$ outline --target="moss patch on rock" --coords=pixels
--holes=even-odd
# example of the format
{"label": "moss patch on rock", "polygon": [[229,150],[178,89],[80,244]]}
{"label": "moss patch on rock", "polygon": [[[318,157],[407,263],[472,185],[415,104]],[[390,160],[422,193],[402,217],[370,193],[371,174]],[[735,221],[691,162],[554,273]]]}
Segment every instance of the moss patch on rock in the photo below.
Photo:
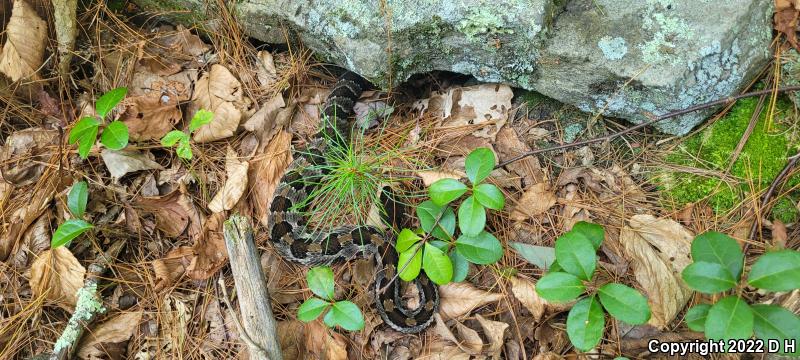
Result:
{"label": "moss patch on rock", "polygon": [[[682,144],[665,157],[666,162],[678,166],[681,171],[659,171],[656,177],[662,195],[667,202],[678,207],[705,199],[717,214],[723,214],[735,208],[754,190],[761,191],[767,188],[787,163],[787,158],[795,153],[798,145],[787,130],[793,117],[793,108],[788,101],[780,100],[769,129],[767,106],[737,160],[730,169],[730,178],[721,179],[729,164],[731,156],[747,128],[757,103],[757,99],[745,99],[739,101],[728,114],[701,132],[684,139]],[[795,205],[800,194],[793,193],[778,200],[769,217],[793,223],[799,217]],[[788,186],[800,183],[800,176],[795,176],[788,180]],[[699,171],[683,170],[692,168]]]}

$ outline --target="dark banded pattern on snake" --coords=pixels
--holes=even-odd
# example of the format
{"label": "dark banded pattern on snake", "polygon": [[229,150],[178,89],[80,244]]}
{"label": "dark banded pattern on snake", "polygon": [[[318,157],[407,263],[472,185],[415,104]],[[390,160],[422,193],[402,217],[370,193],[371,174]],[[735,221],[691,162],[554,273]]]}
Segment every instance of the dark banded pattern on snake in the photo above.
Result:
{"label": "dark banded pattern on snake", "polygon": [[[347,119],[352,114],[354,104],[368,84],[354,73],[348,72],[340,77],[326,100],[321,114],[327,118],[322,129],[303,151],[293,151],[294,159],[285,172],[272,199],[268,224],[269,238],[281,256],[291,261],[307,266],[326,265],[359,257],[375,257],[382,269],[378,271],[374,282],[375,304],[377,311],[386,324],[398,331],[405,333],[417,333],[429,326],[439,305],[439,296],[437,286],[427,278],[423,271],[413,285],[417,287],[420,305],[412,309],[405,306],[402,300],[401,281],[396,276],[397,255],[394,248],[395,236],[391,230],[382,230],[372,226],[347,224],[334,229],[322,231],[309,224],[302,209],[297,209],[314,190],[315,186],[324,175],[318,168],[325,160],[321,153],[325,146],[337,146],[337,144],[326,144],[325,139],[339,138],[343,141],[350,141],[351,126]],[[398,219],[404,218],[406,207],[395,201],[389,190],[381,194],[380,200],[386,212],[382,214],[384,222],[397,225]]]}

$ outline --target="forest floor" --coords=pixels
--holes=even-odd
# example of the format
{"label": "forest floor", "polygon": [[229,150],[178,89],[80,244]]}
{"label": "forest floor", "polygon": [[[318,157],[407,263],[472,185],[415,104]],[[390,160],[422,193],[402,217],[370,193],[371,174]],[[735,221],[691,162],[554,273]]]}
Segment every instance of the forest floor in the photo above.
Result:
{"label": "forest floor", "polygon": [[[78,12],[78,42],[68,72],[58,72],[53,33],[30,30],[31,24],[49,24],[53,15],[34,4],[21,11],[20,0],[0,6],[0,44],[19,43],[12,62],[0,65],[0,223],[0,359],[26,358],[51,352],[77,306],[77,292],[92,273],[92,267],[113,245],[122,247],[99,278],[98,293],[106,311],[90,324],[75,349],[79,358],[241,358],[248,353],[235,324],[239,306],[233,293],[233,310],[225,304],[217,279],[235,293],[222,231],[223,221],[238,212],[253,223],[271,299],[284,358],[365,359],[555,359],[565,357],[648,357],[647,340],[688,341],[704,338],[683,323],[688,307],[718,298],[689,290],[680,273],[690,263],[690,241],[698,234],[715,230],[739,241],[748,267],[769,248],[800,248],[800,227],[796,226],[800,180],[793,168],[781,182],[774,181],[798,147],[798,112],[788,96],[753,98],[723,107],[715,117],[685,137],[668,136],[646,128],[593,144],[538,154],[495,169],[486,180],[502,190],[505,206],[488,212],[486,227],[502,244],[502,257],[492,264],[466,266],[465,280],[440,286],[441,302],[435,324],[419,334],[403,334],[384,325],[375,308],[372,281],[381,264],[366,258],[332,265],[337,299],[353,301],[362,311],[365,325],[359,332],[327,327],[321,319],[306,323],[298,320],[298,307],[313,294],[306,280],[307,268],[281,258],[270,241],[267,224],[272,196],[292,157],[293,146],[300,148],[321,126],[320,109],[336,79],[336,69],[319,62],[300,44],[272,46],[247,41],[229,14],[220,14],[222,30],[208,33],[164,23],[130,8],[113,12],[101,2]],[[361,144],[366,153],[392,153],[391,171],[398,172],[410,206],[417,206],[428,197],[429,186],[439,179],[463,179],[467,155],[475,148],[489,148],[499,163],[530,151],[613,134],[632,125],[621,120],[582,112],[537,94],[447,73],[414,77],[390,93],[367,90],[356,103],[356,121],[367,124]],[[583,353],[568,338],[567,315],[573,304],[547,301],[534,289],[556,256],[555,241],[582,220],[604,227],[594,284],[618,282],[640,291],[649,302],[649,322],[634,326],[606,316],[600,343]],[[110,121],[124,122],[131,140],[123,150],[111,150],[103,136],[86,146],[84,157],[70,138],[78,119],[104,116],[103,132],[111,134]],[[800,309],[799,291],[765,292],[744,285],[738,293],[751,303],[778,304],[797,314]],[[786,44],[753,88],[778,88],[774,79],[792,79]],[[92,227],[71,240],[54,232],[70,220],[82,220]],[[128,89],[124,98],[105,115],[101,95],[119,86]],[[189,134],[190,120],[200,108],[213,111],[214,120]],[[188,135],[183,148],[163,145],[161,139],[176,128]],[[89,200],[77,214],[71,193],[82,180]],[[737,151],[752,117],[758,121],[752,140]]]}

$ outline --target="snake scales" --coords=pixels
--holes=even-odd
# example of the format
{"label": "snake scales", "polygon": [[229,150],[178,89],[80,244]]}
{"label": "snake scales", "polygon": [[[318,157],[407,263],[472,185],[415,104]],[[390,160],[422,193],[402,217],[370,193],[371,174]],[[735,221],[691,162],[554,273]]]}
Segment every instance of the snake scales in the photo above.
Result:
{"label": "snake scales", "polygon": [[[332,138],[322,134],[342,134],[340,138],[349,141],[350,129],[347,117],[353,113],[354,104],[368,84],[354,73],[348,72],[340,77],[326,100],[322,113],[327,119],[323,128],[303,151],[293,151],[294,159],[282,177],[271,203],[268,225],[271,240],[281,256],[289,260],[306,266],[325,265],[358,257],[375,257],[382,269],[377,272],[374,284],[375,306],[383,321],[394,329],[404,333],[417,333],[429,326],[433,320],[433,315],[438,311],[439,297],[436,285],[423,273],[413,282],[418,291],[419,305],[414,308],[407,307],[402,299],[401,281],[396,278],[397,255],[394,248],[395,235],[391,230],[384,231],[372,226],[349,224],[330,230],[319,231],[315,226],[309,225],[304,209],[296,209],[312,192],[324,174],[319,165],[326,162],[321,150],[326,146],[336,146],[336,144],[326,144],[324,140]],[[394,201],[392,195],[383,192],[380,197],[385,213],[381,215],[386,223],[398,225],[397,219],[404,218],[406,207]]]}

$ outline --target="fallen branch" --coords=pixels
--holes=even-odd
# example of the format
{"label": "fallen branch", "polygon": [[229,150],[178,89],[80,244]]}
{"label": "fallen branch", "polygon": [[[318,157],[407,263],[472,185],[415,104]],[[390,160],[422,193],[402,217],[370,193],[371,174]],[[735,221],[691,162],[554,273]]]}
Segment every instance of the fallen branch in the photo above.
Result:
{"label": "fallen branch", "polygon": [[[796,154],[789,158],[789,162],[785,165],[781,172],[777,175],[766,192],[762,197],[759,209],[753,209],[753,211],[760,211],[763,213],[768,213],[772,206],[771,206],[770,202],[777,189],[782,186],[785,181],[800,159],[800,151]],[[761,216],[757,216],[752,225],[749,234],[748,239],[754,239],[755,235],[761,224]],[[750,242],[745,242],[744,252],[746,252]]]}
{"label": "fallen branch", "polygon": [[89,266],[86,278],[84,282],[84,286],[78,290],[78,298],[76,308],[63,332],[54,345],[53,352],[48,359],[55,360],[62,360],[71,358],[79,343],[82,336],[86,329],[96,320],[98,316],[103,314],[106,310],[103,306],[102,300],[97,292],[97,288],[100,278],[114,260],[124,246],[125,241],[121,240],[112,244],[106,252],[99,255],[97,259]]}
{"label": "fallen branch", "polygon": [[[277,325],[270,304],[270,298],[254,239],[253,230],[247,218],[239,215],[232,215],[224,224],[223,233],[236,289],[243,326],[237,322],[237,327],[241,325],[240,336],[247,345],[252,358],[262,360],[282,360],[282,355],[276,329]],[[222,283],[224,299],[228,305],[229,299]]]}
{"label": "fallen branch", "polygon": [[610,140],[661,121],[712,107],[729,104],[743,98],[758,96],[775,92],[783,92],[800,90],[800,86],[790,86],[784,88],[761,90],[742,94],[697,105],[681,110],[668,113],[639,124],[624,129],[608,135],[546,148],[538,149],[527,152],[505,161],[498,164],[495,168],[496,169],[531,156],[542,153],[567,149]]}

